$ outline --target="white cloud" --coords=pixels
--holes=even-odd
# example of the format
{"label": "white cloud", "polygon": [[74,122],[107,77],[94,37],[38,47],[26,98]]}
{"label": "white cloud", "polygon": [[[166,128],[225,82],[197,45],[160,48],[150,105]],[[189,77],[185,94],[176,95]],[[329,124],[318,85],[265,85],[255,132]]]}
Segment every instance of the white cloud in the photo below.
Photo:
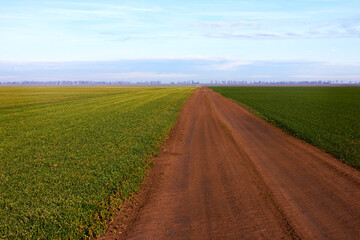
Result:
{"label": "white cloud", "polygon": [[49,14],[56,20],[87,20],[92,21],[96,18],[111,19],[121,19],[128,15],[135,14],[141,14],[153,12],[159,12],[164,10],[158,7],[148,7],[150,8],[142,7],[128,6],[124,5],[114,4],[98,3],[74,2],[54,1],[56,2],[46,2],[47,7],[44,10],[45,14]]}
{"label": "white cloud", "polygon": [[246,32],[236,33],[232,32],[214,33],[208,33],[202,36],[210,38],[233,39],[323,39],[346,38],[356,38],[360,37],[360,32],[352,31],[346,31],[339,29],[333,29],[327,30],[320,30],[300,32]]}
{"label": "white cloud", "polygon": [[257,19],[269,20],[269,19],[273,20],[294,19],[302,19],[303,15],[292,13],[294,12],[276,11],[269,11],[271,12],[263,11],[212,11],[214,12],[207,11],[203,11],[205,12],[196,13],[196,15],[203,16],[223,17],[225,16],[234,18],[238,18],[240,16],[248,19],[259,20]]}
{"label": "white cloud", "polygon": [[[258,21],[231,21],[209,22],[203,22],[201,26],[206,27],[203,32],[203,36],[211,38],[228,39],[323,39],[356,38],[360,38],[360,17],[357,16],[339,19],[331,19],[323,20],[319,19],[315,22],[312,18],[306,20],[305,15],[303,18],[294,20],[288,19],[287,21],[270,19]],[[249,27],[247,28],[234,28],[238,26]],[[266,21],[266,25],[261,23]]]}
{"label": "white cloud", "polygon": [[96,17],[107,18],[122,18],[126,13],[122,12],[118,12],[111,10],[95,10],[73,9],[58,9],[54,8],[52,9],[46,9],[45,12],[53,16],[55,21],[56,20],[93,20],[95,16]]}
{"label": "white cloud", "polygon": [[269,75],[255,75],[251,76],[251,78],[270,78],[273,76]]}
{"label": "white cloud", "polygon": [[0,74],[0,79],[14,79],[17,77],[15,76],[1,76]]}
{"label": "white cloud", "polygon": [[73,2],[67,1],[49,1],[44,3],[51,6],[56,6],[61,5],[69,7],[83,7],[90,8],[103,9],[122,10],[130,12],[130,11],[135,12],[158,12],[163,10],[162,8],[156,7],[149,7],[147,8],[143,7],[125,6],[127,5],[113,4],[100,3],[88,2],[81,2],[71,1]]}
{"label": "white cloud", "polygon": [[332,62],[328,61],[330,62],[323,62],[322,65],[325,66],[339,67],[348,66],[352,67],[356,66],[360,67],[360,62]]}
{"label": "white cloud", "polygon": [[204,67],[200,67],[200,69],[212,70],[217,71],[223,71],[236,70],[237,67],[245,65],[249,65],[253,63],[254,62],[248,61],[240,61],[228,60],[230,61],[221,62],[209,65]]}
{"label": "white cloud", "polygon": [[199,24],[194,24],[191,26],[202,27],[218,28],[231,27],[259,27],[265,25],[261,22],[255,21],[234,20],[232,21],[206,21]]}
{"label": "white cloud", "polygon": [[297,38],[302,37],[302,35],[297,33],[286,33],[284,34],[272,32],[259,32],[255,33],[212,33],[203,35],[206,37],[213,38],[233,39],[282,39]]}

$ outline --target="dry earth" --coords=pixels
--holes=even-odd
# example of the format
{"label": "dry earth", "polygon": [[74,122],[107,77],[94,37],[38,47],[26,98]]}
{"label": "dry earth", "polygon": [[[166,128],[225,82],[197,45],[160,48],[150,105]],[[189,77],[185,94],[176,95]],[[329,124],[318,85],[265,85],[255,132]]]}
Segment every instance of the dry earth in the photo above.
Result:
{"label": "dry earth", "polygon": [[236,103],[206,88],[199,88],[188,101],[171,136],[162,154],[156,160],[156,164],[146,185],[147,190],[140,194],[140,201],[132,205],[128,222],[122,231],[115,232],[119,219],[110,227],[105,239],[197,239],[360,239],[360,172],[344,164],[318,149],[285,133],[251,114]]}

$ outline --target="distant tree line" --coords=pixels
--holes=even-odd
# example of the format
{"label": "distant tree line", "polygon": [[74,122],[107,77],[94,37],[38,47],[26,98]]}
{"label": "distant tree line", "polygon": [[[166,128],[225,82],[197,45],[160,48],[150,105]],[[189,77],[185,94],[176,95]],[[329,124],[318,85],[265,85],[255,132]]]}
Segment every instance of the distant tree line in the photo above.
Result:
{"label": "distant tree line", "polygon": [[342,84],[346,85],[350,84],[352,85],[356,85],[360,84],[360,81],[352,81],[346,82],[335,80],[337,81],[243,81],[236,81],[232,80],[228,81],[220,80],[213,80],[208,82],[192,81],[179,81],[173,82],[151,81],[139,81],[135,82],[127,81],[18,81],[4,82],[0,82],[0,85],[28,85],[33,86],[40,85],[38,86],[47,85],[51,86],[56,85],[118,85],[132,85],[130,86],[137,85],[174,85],[186,86],[199,85],[216,85],[220,86],[229,85],[329,85],[333,84],[342,85]]}

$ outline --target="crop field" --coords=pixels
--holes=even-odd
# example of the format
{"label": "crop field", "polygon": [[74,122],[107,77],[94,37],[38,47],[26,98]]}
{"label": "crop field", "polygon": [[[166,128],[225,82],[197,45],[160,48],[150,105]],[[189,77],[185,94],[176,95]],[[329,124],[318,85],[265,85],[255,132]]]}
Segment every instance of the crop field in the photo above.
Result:
{"label": "crop field", "polygon": [[0,87],[0,239],[62,239],[95,237],[102,233],[105,227],[105,221],[111,219],[123,200],[130,197],[137,189],[145,177],[147,168],[152,164],[149,160],[157,154],[161,145],[177,119],[181,107],[189,96],[194,92],[195,88],[134,88],[100,87]]}
{"label": "crop field", "polygon": [[226,97],[232,98],[249,109],[254,113],[259,116],[294,135],[330,153],[336,157],[357,168],[360,170],[360,88],[356,87],[212,87],[210,88]]}

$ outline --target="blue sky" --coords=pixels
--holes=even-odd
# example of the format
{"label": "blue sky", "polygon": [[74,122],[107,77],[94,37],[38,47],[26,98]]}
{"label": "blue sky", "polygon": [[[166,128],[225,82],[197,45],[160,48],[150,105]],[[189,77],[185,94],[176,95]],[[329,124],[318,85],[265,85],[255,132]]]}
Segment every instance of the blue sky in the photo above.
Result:
{"label": "blue sky", "polygon": [[216,1],[153,1],[135,1],[45,0],[2,0],[0,7],[0,81],[17,80],[148,80],[158,79],[163,81],[225,79],[229,80],[246,79],[250,81],[267,80],[325,80],[360,81],[360,0],[304,0],[232,1],[228,0]]}

